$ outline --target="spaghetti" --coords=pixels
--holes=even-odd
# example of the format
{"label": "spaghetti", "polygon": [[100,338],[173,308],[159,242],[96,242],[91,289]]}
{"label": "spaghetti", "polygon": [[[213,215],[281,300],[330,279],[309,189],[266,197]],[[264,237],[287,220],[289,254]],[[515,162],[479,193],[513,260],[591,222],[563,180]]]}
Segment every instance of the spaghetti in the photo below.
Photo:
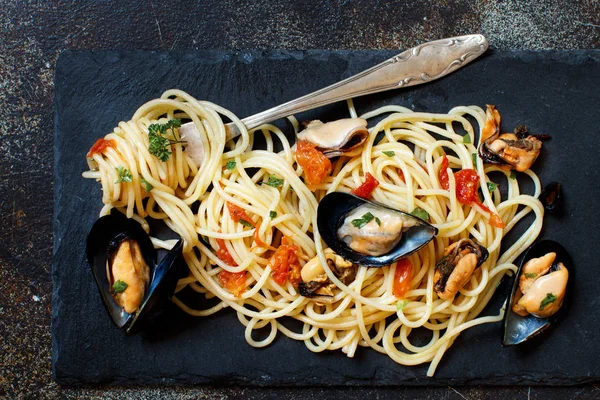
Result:
{"label": "spaghetti", "polygon": [[[185,240],[184,253],[190,275],[179,281],[177,291],[187,287],[219,301],[209,309],[194,310],[174,296],[173,301],[189,314],[205,317],[227,308],[234,309],[245,328],[246,341],[255,348],[269,345],[279,332],[295,340],[302,340],[312,352],[340,349],[351,358],[360,346],[371,348],[406,366],[430,362],[427,376],[432,376],[443,355],[461,331],[479,324],[500,321],[505,310],[494,316],[478,317],[505,273],[517,271],[512,261],[537,238],[542,226],[543,208],[537,197],[541,191],[539,179],[530,169],[524,172],[535,184],[534,194],[522,194],[518,181],[496,166],[484,164],[477,154],[474,120],[481,130],[487,118],[479,106],[455,107],[446,114],[421,113],[399,106],[386,106],[360,116],[369,121],[381,119],[371,127],[365,144],[331,161],[332,172],[322,182],[308,186],[295,155],[295,148],[275,125],[265,125],[249,132],[234,114],[212,103],[200,101],[179,90],[168,90],[159,98],[142,105],[129,122],[121,122],[88,157],[89,169],[82,176],[99,180],[103,191],[101,216],[113,208],[138,221],[148,231],[147,218],[160,219]],[[399,270],[406,260],[381,268],[357,268],[353,281],[343,283],[327,264],[325,249],[316,226],[317,203],[325,194],[334,191],[351,192],[363,183],[368,173],[380,183],[372,192],[372,200],[409,213],[417,208],[427,211],[430,222],[440,230],[436,238],[407,259],[413,267],[408,276]],[[455,297],[447,300],[439,299],[434,290],[434,271],[447,246],[457,240],[470,237],[488,249],[489,256]],[[191,121],[200,135],[204,155],[199,163],[189,156],[175,126],[164,132],[170,154],[165,162],[149,151],[151,124],[163,124],[174,119]],[[321,303],[300,295],[297,286],[300,268],[316,256],[335,289],[331,303]],[[481,183],[482,201],[463,205],[456,196],[457,179],[453,170],[474,169]],[[532,211],[536,218],[523,235],[501,255],[501,238]],[[508,195],[503,199],[498,189],[485,184],[491,171],[503,172]],[[431,341],[421,346],[411,343],[410,334],[417,327],[431,331]],[[242,134],[236,140],[227,141],[222,116],[232,120]],[[395,291],[394,277],[404,274],[410,281],[401,292]],[[284,326],[282,317],[291,317],[303,323],[299,331]],[[266,149],[255,148],[254,136],[265,136]],[[502,230],[489,222],[494,214],[507,224]],[[155,246],[170,248],[174,243],[153,238]],[[256,331],[265,327],[269,332],[266,338],[256,339]],[[357,116],[352,102],[348,101],[350,117]],[[467,134],[459,135],[454,126],[461,126]],[[300,125],[289,117],[297,132]],[[278,142],[283,150],[274,152]]]}

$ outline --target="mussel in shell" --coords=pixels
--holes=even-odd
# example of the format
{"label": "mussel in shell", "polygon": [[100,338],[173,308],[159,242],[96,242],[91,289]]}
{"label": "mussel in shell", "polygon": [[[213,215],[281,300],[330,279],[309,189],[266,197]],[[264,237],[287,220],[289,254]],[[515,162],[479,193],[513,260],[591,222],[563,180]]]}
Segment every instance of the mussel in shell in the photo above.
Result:
{"label": "mussel in shell", "polygon": [[185,269],[182,253],[183,243],[182,239],[170,250],[160,263],[157,263],[157,254],[149,237],[138,223],[118,212],[114,211],[109,215],[99,218],[94,224],[87,238],[86,256],[99,290],[103,302],[112,320],[116,326],[130,332],[134,326],[140,325],[139,321],[152,319],[161,312],[166,303],[172,296],[178,279]]}
{"label": "mussel in shell", "polygon": [[549,240],[543,240],[533,245],[527,250],[515,277],[511,294],[505,312],[502,345],[509,346],[522,343],[534,337],[546,329],[565,314],[565,303],[569,297],[571,283],[573,279],[573,263],[566,249],[556,242]]}
{"label": "mussel in shell", "polygon": [[367,127],[367,120],[360,118],[346,118],[326,123],[316,120],[310,121],[304,130],[300,131],[297,135],[298,141],[306,141],[311,143],[328,158],[339,156],[352,150],[362,145],[367,138],[369,134]]}
{"label": "mussel in shell", "polygon": [[388,265],[417,251],[434,238],[438,231],[436,227],[412,215],[351,194],[339,192],[332,192],[323,197],[319,204],[317,212],[317,223],[320,235],[328,246],[337,254],[347,261],[363,266],[380,267]]}

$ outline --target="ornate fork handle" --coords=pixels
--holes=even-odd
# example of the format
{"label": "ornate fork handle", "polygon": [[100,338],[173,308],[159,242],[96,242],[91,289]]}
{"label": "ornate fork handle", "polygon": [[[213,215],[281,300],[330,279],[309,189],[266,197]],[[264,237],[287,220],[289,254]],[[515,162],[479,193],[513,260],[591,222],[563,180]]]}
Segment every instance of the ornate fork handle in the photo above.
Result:
{"label": "ornate fork handle", "polygon": [[[485,37],[479,34],[473,34],[438,40],[425,43],[407,50],[373,67],[346,79],[324,88],[246,118],[242,120],[248,129],[256,128],[261,125],[293,114],[351,98],[398,88],[416,85],[440,78],[460,68],[484,53],[488,47],[488,43]],[[228,139],[238,136],[239,132],[232,123],[226,125]]]}

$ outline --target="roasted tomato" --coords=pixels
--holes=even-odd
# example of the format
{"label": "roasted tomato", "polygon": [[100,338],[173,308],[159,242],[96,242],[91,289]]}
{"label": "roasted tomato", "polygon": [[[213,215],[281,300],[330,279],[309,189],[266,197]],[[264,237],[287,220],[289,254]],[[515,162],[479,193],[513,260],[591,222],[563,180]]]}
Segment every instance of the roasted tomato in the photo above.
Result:
{"label": "roasted tomato", "polygon": [[295,151],[296,160],[303,170],[305,175],[305,180],[308,185],[316,185],[321,183],[332,171],[332,165],[330,160],[321,152],[317,149],[315,145],[306,141],[298,141],[296,144],[296,153]]}
{"label": "roasted tomato", "polygon": [[410,288],[410,281],[412,277],[412,272],[413,266],[409,259],[402,259],[397,262],[397,264],[394,276],[393,287],[393,295],[399,298],[403,298],[406,293]]}
{"label": "roasted tomato", "polygon": [[94,154],[102,154],[107,148],[111,148],[115,149],[116,145],[115,141],[111,139],[107,140],[103,138],[99,138],[90,149],[86,155],[87,158],[92,158]]}
{"label": "roasted tomato", "polygon": [[366,199],[370,198],[375,188],[379,186],[379,181],[375,178],[368,172],[366,174],[366,178],[365,182],[355,189],[350,192],[359,197],[366,198]]}
{"label": "roasted tomato", "polygon": [[[246,271],[234,273],[224,270],[218,273],[218,278],[221,285],[237,297],[239,297],[244,293],[245,289]],[[238,265],[228,251],[225,245],[225,241],[222,239],[216,239],[219,247],[216,252],[218,258],[228,265],[232,266],[236,266]]]}
{"label": "roasted tomato", "polygon": [[286,237],[284,237],[281,244],[270,258],[269,260],[269,264],[273,272],[272,273],[274,279],[279,285],[283,285],[287,280],[295,286],[301,281],[301,268],[299,263],[297,254],[300,250],[299,246],[294,244]]}
{"label": "roasted tomato", "polygon": [[500,215],[495,214],[480,201],[477,191],[479,183],[479,177],[477,173],[474,169],[464,169],[454,174],[456,182],[456,195],[458,200],[463,204],[476,204],[486,212],[490,213],[489,224],[498,228],[504,228],[505,224],[499,216]]}
{"label": "roasted tomato", "polygon": [[227,202],[227,207],[229,211],[231,218],[236,222],[240,222],[244,225],[255,227],[255,223],[242,208],[232,203]]}

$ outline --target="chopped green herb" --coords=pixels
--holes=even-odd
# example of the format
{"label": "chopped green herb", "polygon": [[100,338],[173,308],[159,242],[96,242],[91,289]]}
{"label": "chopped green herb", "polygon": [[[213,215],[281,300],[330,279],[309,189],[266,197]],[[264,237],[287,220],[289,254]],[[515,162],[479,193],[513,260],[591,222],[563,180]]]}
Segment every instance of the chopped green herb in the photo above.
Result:
{"label": "chopped green herb", "polygon": [[538,275],[535,273],[525,273],[525,275],[524,273],[525,277],[530,278],[534,278]]}
{"label": "chopped green herb", "polygon": [[255,226],[252,223],[241,218],[238,220],[243,226],[252,228]]}
{"label": "chopped green herb", "polygon": [[142,177],[141,181],[144,186],[144,188],[146,192],[150,192],[154,187],[147,181],[143,178]]}
{"label": "chopped green herb", "polygon": [[493,182],[487,182],[487,186],[489,191],[491,192],[495,191],[498,185]]}
{"label": "chopped green herb", "polygon": [[231,160],[226,163],[226,169],[229,170],[233,170],[236,166],[236,161],[232,160]]}
{"label": "chopped green herb", "polygon": [[280,187],[283,185],[284,179],[277,178],[275,175],[269,175],[269,178],[267,182],[263,181],[263,183],[264,183],[275,188]]}
{"label": "chopped green herb", "polygon": [[360,229],[370,222],[372,220],[376,217],[370,212],[366,212],[361,218],[357,219],[355,219],[351,221],[352,225]]}
{"label": "chopped green herb", "polygon": [[152,124],[148,126],[149,152],[157,157],[164,162],[168,160],[171,154],[170,147],[171,144],[180,143],[184,143],[184,142],[166,137],[168,130],[171,130],[173,137],[175,137],[174,128],[179,128],[181,125],[181,120],[177,119],[172,119],[163,124]]}
{"label": "chopped green herb", "polygon": [[127,283],[121,280],[118,280],[113,284],[112,288],[114,293],[117,294],[124,292],[128,285]]}
{"label": "chopped green herb", "polygon": [[557,299],[557,297],[551,293],[547,293],[546,297],[541,301],[539,310],[542,311],[547,305],[556,301]]}
{"label": "chopped green herb", "polygon": [[428,221],[429,217],[428,212],[422,208],[418,207],[416,207],[411,213],[411,215],[416,216],[416,217],[426,221]]}
{"label": "chopped green herb", "polygon": [[117,173],[118,171],[119,179],[114,183],[127,182],[132,182],[132,175],[130,171],[126,168],[119,166],[120,167],[116,167]]}
{"label": "chopped green herb", "polygon": [[382,151],[382,153],[389,157],[390,157],[390,158],[395,156],[395,152],[393,151]]}
{"label": "chopped green herb", "polygon": [[463,136],[462,143],[465,144],[471,144],[472,142],[471,138],[469,134],[467,134]]}
{"label": "chopped green herb", "polygon": [[375,220],[378,225],[381,226],[381,220],[377,217],[375,217]]}
{"label": "chopped green herb", "polygon": [[471,154],[473,163],[475,170],[477,170],[477,154],[475,153],[473,153]]}
{"label": "chopped green herb", "polygon": [[517,172],[513,170],[512,170],[510,174],[510,179],[516,180],[515,179],[517,178]]}
{"label": "chopped green herb", "polygon": [[270,218],[273,219],[277,217],[277,212],[275,211],[270,211],[269,214]]}
{"label": "chopped green herb", "polygon": [[396,305],[397,311],[403,310],[410,302],[409,300],[404,300],[402,301],[398,301]]}
{"label": "chopped green herb", "polygon": [[212,246],[211,246],[209,241],[207,237],[203,236],[200,236],[200,240],[207,248],[212,250]]}

